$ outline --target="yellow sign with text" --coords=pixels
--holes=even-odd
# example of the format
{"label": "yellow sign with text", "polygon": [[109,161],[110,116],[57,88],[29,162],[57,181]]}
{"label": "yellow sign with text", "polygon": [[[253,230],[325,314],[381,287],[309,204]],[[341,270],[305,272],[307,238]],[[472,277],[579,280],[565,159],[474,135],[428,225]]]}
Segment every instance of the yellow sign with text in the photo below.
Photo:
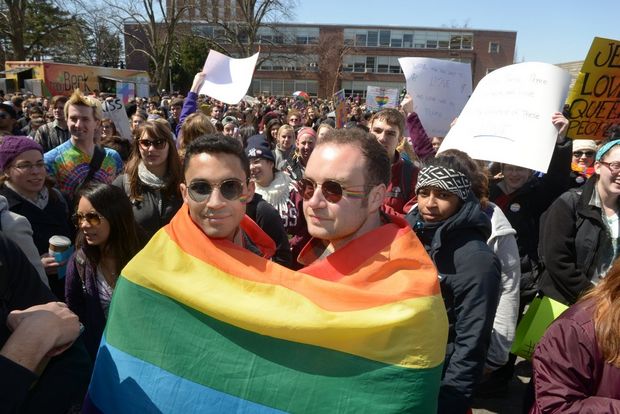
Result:
{"label": "yellow sign with text", "polygon": [[606,138],[611,127],[620,124],[620,40],[614,40],[596,37],[593,42],[567,102],[569,106],[569,127],[567,135],[574,139],[589,139],[600,140]]}

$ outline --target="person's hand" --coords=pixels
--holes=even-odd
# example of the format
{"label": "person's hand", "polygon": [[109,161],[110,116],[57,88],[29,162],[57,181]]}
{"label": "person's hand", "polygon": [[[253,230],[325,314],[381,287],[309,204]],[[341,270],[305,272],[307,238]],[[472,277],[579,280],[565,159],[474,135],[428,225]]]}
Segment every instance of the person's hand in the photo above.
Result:
{"label": "person's hand", "polygon": [[558,132],[558,143],[563,141],[563,140],[566,135],[569,123],[568,119],[560,112],[555,112],[552,116],[552,122],[554,126]]}
{"label": "person's hand", "polygon": [[206,73],[202,72],[199,72],[195,75],[191,89],[192,92],[197,93],[199,92],[203,84],[206,77]]}
{"label": "person's hand", "polygon": [[60,263],[55,260],[54,256],[53,256],[48,253],[46,253],[41,256],[41,261],[45,271],[47,275],[50,275],[57,274],[58,270],[58,268],[66,263],[67,262]]}
{"label": "person's hand", "polygon": [[36,343],[40,352],[42,352],[49,357],[57,355],[63,352],[71,346],[80,333],[80,325],[79,318],[68,307],[64,302],[50,302],[45,304],[33,306],[24,310],[15,310],[10,313],[7,318],[7,326],[13,331],[13,335],[16,335],[31,344]]}
{"label": "person's hand", "polygon": [[407,116],[411,113],[415,111],[414,110],[413,98],[408,94],[407,93],[401,103],[401,108]]}

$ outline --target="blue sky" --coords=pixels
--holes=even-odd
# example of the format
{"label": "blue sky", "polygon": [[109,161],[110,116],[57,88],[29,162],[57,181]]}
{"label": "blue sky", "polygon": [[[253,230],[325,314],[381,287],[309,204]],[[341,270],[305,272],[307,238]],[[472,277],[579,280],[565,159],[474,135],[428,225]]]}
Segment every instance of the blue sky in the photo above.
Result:
{"label": "blue sky", "polygon": [[400,0],[362,0],[350,1],[328,0],[299,0],[294,13],[294,21],[307,23],[414,26],[419,27],[468,27],[474,29],[517,31],[517,61],[537,61],[549,63],[560,63],[581,60],[585,57],[595,36],[620,40],[620,0],[563,1],[533,0],[494,1],[484,0],[463,1],[447,0],[406,1]]}

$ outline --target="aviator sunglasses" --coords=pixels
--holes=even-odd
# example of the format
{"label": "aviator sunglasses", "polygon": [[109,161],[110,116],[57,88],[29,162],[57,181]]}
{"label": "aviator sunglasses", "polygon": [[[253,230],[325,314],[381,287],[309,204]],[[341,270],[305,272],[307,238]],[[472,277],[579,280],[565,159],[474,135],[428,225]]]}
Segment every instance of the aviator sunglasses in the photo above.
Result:
{"label": "aviator sunglasses", "polygon": [[[337,203],[342,199],[343,195],[352,198],[364,198],[366,195],[366,191],[354,191],[344,187],[339,182],[332,180],[327,180],[320,184],[319,184],[308,178],[302,178],[299,182],[301,196],[306,201],[310,200],[313,196],[317,186],[320,186],[323,197],[330,203]],[[354,187],[365,187],[360,185],[358,186],[351,186]]]}
{"label": "aviator sunglasses", "polygon": [[574,151],[573,154],[574,157],[579,158],[580,158],[585,155],[586,157],[591,158],[595,156],[597,154],[593,151]]}
{"label": "aviator sunglasses", "polygon": [[219,189],[221,196],[228,200],[233,201],[239,199],[243,193],[243,183],[241,180],[233,179],[227,179],[215,185],[203,180],[194,181],[188,185],[188,194],[193,201],[200,203],[208,199],[216,187]]}
{"label": "aviator sunglasses", "polygon": [[157,139],[153,140],[147,139],[139,139],[138,142],[140,146],[143,150],[148,150],[152,145],[155,149],[160,150],[164,148],[167,142],[165,139]]}
{"label": "aviator sunglasses", "polygon": [[73,222],[76,227],[79,227],[84,219],[90,226],[98,226],[101,222],[104,217],[95,212],[89,212],[84,214],[78,213],[73,214],[72,219]]}

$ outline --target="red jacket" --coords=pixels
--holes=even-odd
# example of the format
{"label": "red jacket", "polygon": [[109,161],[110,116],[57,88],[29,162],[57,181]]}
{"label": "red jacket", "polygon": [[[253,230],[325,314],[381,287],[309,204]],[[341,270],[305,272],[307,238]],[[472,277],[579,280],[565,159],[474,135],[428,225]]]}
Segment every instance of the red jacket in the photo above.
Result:
{"label": "red jacket", "polygon": [[[391,178],[387,188],[387,191],[382,208],[385,213],[402,217],[406,214],[417,201],[415,190],[419,169],[410,162],[403,159],[397,151],[394,158],[398,157],[397,161],[392,164],[391,171]],[[408,189],[403,189],[403,167],[405,163],[411,164],[408,168],[411,173],[409,180]]]}
{"label": "red jacket", "polygon": [[567,310],[551,325],[537,346],[533,359],[533,377],[536,401],[530,410],[530,414],[549,413],[620,413],[620,368],[604,362],[595,337],[591,302],[580,302]]}

